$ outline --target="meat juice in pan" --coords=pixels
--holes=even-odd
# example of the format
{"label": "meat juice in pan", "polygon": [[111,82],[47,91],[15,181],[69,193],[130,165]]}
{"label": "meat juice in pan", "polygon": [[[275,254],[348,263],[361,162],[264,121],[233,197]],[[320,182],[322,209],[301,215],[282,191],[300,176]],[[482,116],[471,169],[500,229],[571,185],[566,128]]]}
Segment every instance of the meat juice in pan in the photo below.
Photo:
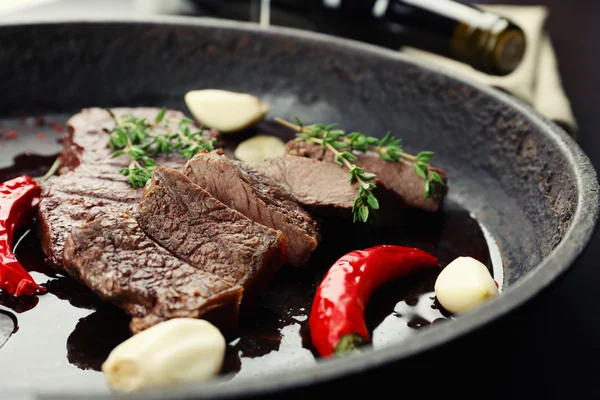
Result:
{"label": "meat juice in pan", "polygon": [[[371,226],[333,221],[324,221],[322,229],[323,240],[304,269],[297,269],[284,266],[262,297],[255,312],[242,317],[239,334],[231,337],[222,371],[231,380],[310,365],[316,362],[316,352],[311,345],[307,322],[314,292],[329,267],[341,256],[350,251],[380,244],[394,244],[417,247],[435,255],[443,267],[458,256],[470,256],[484,263],[501,283],[499,257],[491,257],[497,252],[494,241],[488,241],[479,223],[466,211],[448,197],[441,212],[434,214],[414,209],[407,217],[402,229]],[[31,387],[48,386],[51,381],[61,387],[76,378],[85,383],[87,378],[99,385],[103,383],[99,369],[111,350],[131,335],[128,328],[129,318],[119,309],[102,301],[85,286],[46,267],[33,222],[22,230],[14,250],[21,263],[31,271],[37,282],[44,282],[49,292],[43,296],[16,298],[0,293],[0,372],[5,382],[25,382]],[[408,337],[445,321],[450,317],[436,303],[433,290],[437,272],[426,271],[397,282],[390,283],[375,294],[368,306],[366,317],[375,348],[401,342]],[[48,169],[60,147],[56,142],[59,127],[64,126],[65,116],[46,117],[52,125],[34,119],[5,121],[4,126],[17,125],[17,137],[0,136],[0,182],[24,174],[40,176]],[[20,155],[13,159],[16,149],[20,150]],[[236,143],[231,141],[228,154]],[[54,134],[49,134],[49,127],[54,127]],[[279,133],[270,128],[270,134]]]}

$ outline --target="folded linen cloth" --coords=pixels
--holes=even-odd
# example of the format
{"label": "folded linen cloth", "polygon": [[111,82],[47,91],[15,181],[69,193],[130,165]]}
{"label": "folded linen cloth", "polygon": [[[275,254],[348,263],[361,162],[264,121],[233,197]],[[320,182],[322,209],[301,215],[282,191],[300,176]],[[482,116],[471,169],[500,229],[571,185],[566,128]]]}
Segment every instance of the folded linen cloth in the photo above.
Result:
{"label": "folded linen cloth", "polygon": [[478,82],[501,89],[526,102],[542,114],[564,128],[571,136],[576,136],[578,128],[570,103],[563,89],[555,54],[549,35],[544,28],[549,13],[547,8],[543,6],[482,5],[481,9],[510,19],[523,29],[528,43],[522,63],[514,72],[506,76],[493,76],[480,72],[465,64],[434,54],[422,50],[404,46],[401,51],[416,56],[447,69],[470,78]]}

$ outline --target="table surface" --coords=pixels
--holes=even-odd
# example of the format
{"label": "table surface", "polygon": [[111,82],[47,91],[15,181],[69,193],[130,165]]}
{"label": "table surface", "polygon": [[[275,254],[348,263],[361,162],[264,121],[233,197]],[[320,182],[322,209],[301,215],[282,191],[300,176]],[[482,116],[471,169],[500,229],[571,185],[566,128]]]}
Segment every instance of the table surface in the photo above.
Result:
{"label": "table surface", "polygon": [[[296,397],[333,395],[350,396],[360,388],[372,391],[376,388],[391,389],[401,396],[416,394],[431,397],[451,392],[481,398],[511,398],[529,396],[552,398],[578,397],[584,395],[593,398],[600,398],[600,384],[595,366],[600,357],[600,310],[596,285],[600,285],[600,232],[596,232],[589,246],[574,267],[554,285],[518,310],[488,326],[452,343],[386,368],[286,395]],[[578,142],[591,159],[596,169],[600,171],[600,119],[597,114],[600,97],[600,46],[596,41],[600,36],[600,24],[596,23],[600,12],[600,0],[503,0],[502,4],[544,5],[549,8],[550,14],[547,27],[556,50],[564,87],[569,97],[580,128]],[[59,16],[62,12],[59,0],[53,10],[51,5],[38,6],[45,8],[44,12],[55,11]],[[94,3],[103,10],[109,0]],[[484,3],[498,3],[494,1],[480,1]]]}

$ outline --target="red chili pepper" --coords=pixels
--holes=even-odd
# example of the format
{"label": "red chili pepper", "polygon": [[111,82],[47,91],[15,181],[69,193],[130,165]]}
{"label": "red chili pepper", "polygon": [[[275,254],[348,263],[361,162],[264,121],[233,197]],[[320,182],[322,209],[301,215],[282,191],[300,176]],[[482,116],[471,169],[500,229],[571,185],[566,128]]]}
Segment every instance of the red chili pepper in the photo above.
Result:
{"label": "red chili pepper", "polygon": [[14,231],[26,218],[30,217],[35,208],[39,204],[41,191],[34,179],[28,176],[22,176],[0,184],[0,290],[15,296],[28,295],[45,292],[45,288],[37,284],[26,270],[20,265],[12,251]]}
{"label": "red chili pepper", "polygon": [[317,289],[309,319],[309,325],[312,342],[321,356],[325,357],[350,351],[371,340],[365,321],[364,315],[367,303],[373,293],[384,284],[426,268],[438,268],[438,260],[430,254],[419,249],[390,245],[381,245],[363,250],[352,251],[340,258],[330,269]]}

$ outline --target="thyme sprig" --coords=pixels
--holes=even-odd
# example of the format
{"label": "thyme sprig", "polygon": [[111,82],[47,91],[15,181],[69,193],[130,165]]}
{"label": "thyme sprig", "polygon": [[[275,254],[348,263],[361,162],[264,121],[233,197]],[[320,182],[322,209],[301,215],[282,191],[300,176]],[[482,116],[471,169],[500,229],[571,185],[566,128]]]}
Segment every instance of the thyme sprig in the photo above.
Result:
{"label": "thyme sprig", "polygon": [[338,128],[336,123],[327,125],[319,123],[306,126],[296,117],[295,124],[276,117],[277,122],[296,131],[298,137],[308,142],[318,144],[332,152],[336,163],[347,168],[350,174],[350,182],[359,182],[359,192],[355,200],[353,208],[353,220],[366,222],[371,214],[375,216],[380,204],[372,192],[376,187],[375,181],[376,175],[365,171],[352,163],[359,159],[351,151],[358,151],[362,152],[371,151],[377,152],[382,159],[389,162],[395,162],[406,161],[412,164],[416,174],[424,180],[424,199],[437,196],[434,182],[444,185],[441,175],[430,168],[430,159],[436,154],[427,150],[414,155],[404,152],[401,139],[393,137],[389,131],[381,139],[369,136],[359,132],[347,132]]}
{"label": "thyme sprig", "polygon": [[[111,109],[106,110],[115,123],[114,127],[107,131],[110,133],[109,144],[114,158],[125,154],[130,162],[128,166],[119,171],[127,177],[133,187],[143,187],[150,178],[157,163],[154,157],[161,155],[168,155],[172,153],[177,153],[188,160],[201,150],[213,150],[216,139],[203,137],[203,128],[194,129],[193,120],[186,118],[175,120],[165,119],[166,108],[163,108],[152,122],[144,118],[139,118],[131,115],[116,116]],[[178,129],[174,130],[171,125],[178,122]]]}
{"label": "thyme sprig", "polygon": [[348,151],[339,151],[349,147],[344,137],[345,132],[339,129],[335,129],[338,124],[323,125],[325,124],[315,124],[309,127],[304,127],[300,120],[296,118],[297,125],[291,123],[276,117],[276,121],[297,131],[297,136],[311,143],[317,144],[330,151],[334,154],[334,161],[339,165],[348,169],[349,173],[349,183],[357,182],[359,185],[359,191],[357,196],[354,201],[352,209],[354,222],[358,221],[367,222],[370,218],[376,217],[376,212],[379,208],[379,202],[373,194],[373,191],[377,186],[375,182],[376,175],[365,171],[353,163],[358,159],[355,155]]}
{"label": "thyme sprig", "polygon": [[393,162],[408,161],[412,164],[416,174],[420,177],[424,179],[424,200],[432,197],[436,197],[434,181],[443,185],[444,183],[439,173],[431,169],[430,161],[436,153],[429,151],[422,151],[415,156],[403,151],[402,140],[392,136],[389,130],[382,139],[371,137],[359,132],[352,132],[346,135],[342,140],[348,144],[349,149],[363,152],[371,150],[377,152],[383,160]]}
{"label": "thyme sprig", "polygon": [[56,159],[49,169],[46,173],[46,174],[41,177],[39,177],[35,179],[38,183],[42,183],[46,181],[57,173],[60,168],[62,164],[62,161],[60,156],[56,158]]}

